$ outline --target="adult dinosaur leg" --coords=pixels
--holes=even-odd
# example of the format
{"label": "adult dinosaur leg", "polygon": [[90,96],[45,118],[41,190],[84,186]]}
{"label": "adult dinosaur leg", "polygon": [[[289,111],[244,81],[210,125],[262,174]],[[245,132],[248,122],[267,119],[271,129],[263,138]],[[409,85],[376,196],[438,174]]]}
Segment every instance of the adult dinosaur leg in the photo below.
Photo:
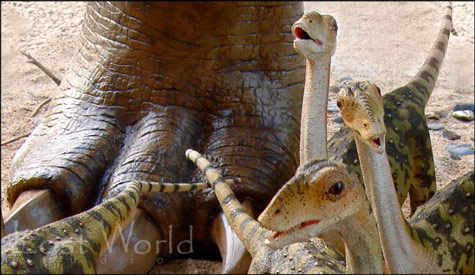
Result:
{"label": "adult dinosaur leg", "polygon": [[[108,162],[112,160],[119,148],[119,141],[123,135],[123,131],[114,118],[114,111],[92,105],[65,96],[54,99],[51,108],[42,124],[36,128],[15,156],[10,173],[10,182],[7,188],[8,200],[13,205],[12,218],[6,218],[6,233],[11,233],[20,217],[30,221],[28,225],[19,225],[18,229],[35,228],[66,215],[75,214],[84,210],[92,204],[96,197],[89,195],[95,193],[96,186]],[[46,207],[24,207],[29,202]],[[26,193],[21,195],[25,191],[34,189],[51,190]],[[58,206],[49,202],[56,201]]]}
{"label": "adult dinosaur leg", "polygon": [[[186,146],[192,146],[196,142],[198,126],[196,114],[179,107],[157,107],[140,121],[131,131],[136,131],[131,135],[127,146],[123,148],[114,165],[109,175],[105,180],[107,186],[104,193],[104,199],[111,197],[125,188],[125,183],[135,180],[166,182],[184,182],[188,173],[185,163],[185,152]],[[132,213],[133,218],[123,224],[122,235],[130,241],[125,247],[119,233],[112,242],[114,246],[103,253],[101,267],[97,270],[104,273],[146,273],[151,269],[158,257],[163,257],[169,254],[178,253],[174,244],[178,244],[186,238],[186,215],[187,194],[169,193],[154,193],[142,195],[139,205],[144,211],[138,209],[136,213]],[[150,244],[151,249],[136,249],[142,244]],[[151,215],[153,221],[147,216]]]}
{"label": "adult dinosaur leg", "polygon": [[[244,199],[248,198],[254,213],[259,213],[281,185],[292,176],[298,163],[297,157],[298,143],[287,141],[287,144],[295,144],[294,148],[286,149],[281,140],[286,140],[279,135],[289,138],[297,138],[298,132],[294,137],[285,132],[297,129],[291,124],[280,132],[260,124],[261,120],[257,117],[249,117],[245,118],[237,116],[216,119],[212,124],[215,128],[211,135],[205,138],[201,145],[206,155],[217,157],[218,161],[216,166],[226,177],[233,178],[239,177],[241,181],[231,186],[238,198]],[[208,219],[213,216],[212,209],[218,209],[218,203],[213,190],[207,189],[197,194],[193,200],[195,207],[194,224],[198,224],[198,220]],[[193,181],[204,181],[203,176],[199,170],[195,170]],[[247,119],[255,121],[254,128],[240,124]],[[229,266],[235,266],[244,263],[246,259],[234,260]],[[229,264],[223,261],[223,267]],[[201,233],[207,230],[196,230]]]}

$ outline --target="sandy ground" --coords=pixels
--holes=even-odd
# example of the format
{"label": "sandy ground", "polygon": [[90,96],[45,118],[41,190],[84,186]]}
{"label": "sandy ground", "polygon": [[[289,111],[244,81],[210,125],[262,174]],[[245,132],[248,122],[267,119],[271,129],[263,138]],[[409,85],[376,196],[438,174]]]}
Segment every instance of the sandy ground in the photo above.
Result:
{"label": "sandy ground", "polygon": [[[408,82],[420,67],[436,36],[443,12],[444,3],[438,2],[340,2],[336,3],[306,2],[304,8],[335,16],[339,26],[337,51],[332,61],[331,85],[338,86],[340,77],[350,77],[356,80],[368,79],[374,81],[385,91],[390,91]],[[63,78],[77,49],[76,42],[80,33],[85,7],[84,2],[1,2],[1,142],[29,132],[40,122],[47,105],[34,117],[29,116],[42,101],[60,92],[56,84],[34,66],[27,63],[20,50],[28,52],[58,76]],[[462,156],[462,160],[451,160],[444,146],[460,144],[474,145],[474,123],[458,121],[450,115],[456,102],[474,103],[474,2],[455,2],[453,12],[454,26],[459,36],[451,36],[447,53],[436,87],[426,108],[426,113],[448,110],[449,116],[437,121],[461,136],[459,140],[451,141],[442,137],[442,131],[430,131],[436,165],[436,174],[439,188],[473,168],[474,155]],[[219,273],[221,264],[215,261],[189,260],[171,260],[155,267],[152,273]],[[3,216],[8,217],[9,207],[5,200],[5,187],[8,181],[8,172],[12,158],[25,140],[24,138],[1,147],[1,179],[2,185],[1,207]],[[331,121],[338,114],[329,114],[330,135],[341,126]],[[330,94],[330,104],[335,105],[335,94]]]}

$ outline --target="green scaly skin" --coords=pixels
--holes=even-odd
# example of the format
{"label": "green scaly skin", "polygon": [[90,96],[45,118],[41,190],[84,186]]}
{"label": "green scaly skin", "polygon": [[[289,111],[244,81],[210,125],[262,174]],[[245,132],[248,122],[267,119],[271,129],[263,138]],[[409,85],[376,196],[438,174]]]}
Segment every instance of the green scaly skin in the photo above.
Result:
{"label": "green scaly skin", "polygon": [[17,232],[7,235],[1,239],[1,273],[15,273],[28,274],[37,273],[50,274],[71,273],[75,274],[96,273],[96,265],[99,254],[109,237],[116,233],[116,229],[120,223],[126,219],[132,211],[136,209],[139,201],[140,193],[159,192],[183,192],[193,190],[200,190],[210,186],[206,183],[187,184],[169,183],[155,183],[134,181],[115,197],[108,200],[85,212],[63,219],[36,229]]}
{"label": "green scaly skin", "polygon": [[231,226],[252,256],[252,261],[248,272],[262,274],[276,274],[280,273],[293,274],[340,274],[345,272],[345,264],[343,255],[336,250],[326,246],[324,242],[318,239],[312,239],[308,241],[290,245],[278,250],[274,250],[265,245],[265,240],[274,233],[265,229],[252,217],[244,210],[241,204],[237,199],[232,190],[217,170],[213,168],[208,160],[196,151],[190,149],[186,151],[186,156],[199,167],[213,187],[225,215]]}
{"label": "green scaly skin", "polygon": [[[443,21],[433,47],[422,66],[414,78],[407,84],[388,93],[383,96],[385,116],[384,121],[387,129],[386,140],[386,149],[391,167],[394,182],[400,205],[405,201],[408,191],[410,195],[411,214],[415,212],[417,207],[428,201],[436,191],[436,183],[435,172],[431,142],[424,111],[426,105],[433,90],[445,55],[452,26],[452,8],[450,3],[446,8]],[[361,181],[363,180],[352,130],[345,126],[329,140],[329,159],[349,165],[358,175]]]}
{"label": "green scaly skin", "polygon": [[[393,217],[379,221],[380,237],[386,258],[396,260],[388,263],[389,270],[398,273],[458,273],[465,274],[474,272],[474,233],[474,172],[472,171],[456,180],[437,192],[428,202],[418,208],[408,224],[401,214],[401,221]],[[398,203],[395,195],[392,200],[387,196],[378,196],[392,190],[391,176],[387,165],[379,166],[375,161],[379,162],[383,160],[370,152],[381,150],[385,159],[384,147],[371,146],[373,140],[382,138],[386,130],[383,122],[383,103],[377,86],[367,81],[352,83],[339,92],[338,104],[346,125],[352,128],[359,141],[357,146],[360,151],[361,165],[363,167],[366,190],[375,211],[376,221],[381,215],[389,217],[388,209],[392,209]],[[388,223],[389,227],[396,228],[396,233],[386,229],[383,223]],[[409,248],[408,260],[415,260],[409,264],[403,254]],[[406,242],[411,244],[396,248],[394,244]],[[366,129],[363,125],[370,125]],[[400,236],[398,232],[404,232]],[[404,239],[408,237],[409,242]]]}
{"label": "green scaly skin", "polygon": [[413,239],[422,244],[428,253],[435,257],[438,267],[443,267],[442,272],[447,273],[470,274],[474,274],[475,270],[474,266],[475,262],[474,249],[474,210],[475,212],[474,186],[475,182],[474,171],[471,171],[450,183],[442,189],[438,191],[434,197],[418,209],[409,222],[410,232]]}

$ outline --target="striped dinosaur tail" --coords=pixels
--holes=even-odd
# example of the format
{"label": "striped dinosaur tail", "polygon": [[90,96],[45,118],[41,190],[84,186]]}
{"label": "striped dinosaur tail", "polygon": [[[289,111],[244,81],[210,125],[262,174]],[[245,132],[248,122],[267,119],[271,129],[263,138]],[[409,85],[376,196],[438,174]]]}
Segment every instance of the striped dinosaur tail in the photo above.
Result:
{"label": "striped dinosaur tail", "polygon": [[218,171],[212,167],[211,163],[203,156],[199,153],[189,148],[186,152],[186,157],[196,164],[201,171],[205,174],[208,180],[214,188],[217,197],[220,203],[224,213],[232,228],[253,258],[258,253],[265,244],[264,243],[265,239],[273,233],[265,229],[251,216],[245,211],[241,204],[235,196],[234,193],[228,184],[229,181],[224,179]]}
{"label": "striped dinosaur tail", "polygon": [[424,107],[426,105],[433,90],[442,64],[444,59],[451,31],[453,27],[452,22],[452,5],[450,1],[446,7],[441,26],[434,44],[424,63],[410,83],[412,85],[417,89],[421,101]]}
{"label": "striped dinosaur tail", "polygon": [[2,238],[1,267],[2,273],[24,273],[28,274],[37,273],[95,273],[97,260],[101,249],[105,245],[109,246],[108,240],[112,234],[116,234],[117,229],[120,229],[120,222],[125,220],[138,205],[140,193],[157,192],[181,192],[193,190],[198,190],[210,187],[209,183],[160,183],[133,181],[116,196],[101,203],[93,208],[81,213],[55,222],[36,229],[12,233]]}

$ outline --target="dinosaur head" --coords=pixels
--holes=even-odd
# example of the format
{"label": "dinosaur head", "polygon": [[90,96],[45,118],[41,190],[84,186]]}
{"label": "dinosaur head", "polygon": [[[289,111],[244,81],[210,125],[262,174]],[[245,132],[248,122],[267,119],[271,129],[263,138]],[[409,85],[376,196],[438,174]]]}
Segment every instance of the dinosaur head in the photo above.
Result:
{"label": "dinosaur head", "polygon": [[345,165],[325,160],[312,160],[298,169],[296,175],[283,186],[260,216],[258,220],[262,226],[276,232],[266,240],[266,244],[273,249],[278,249],[295,242],[303,241],[321,234],[332,228],[337,227],[339,222],[356,213],[363,204],[364,191],[356,175]]}
{"label": "dinosaur head", "polygon": [[382,153],[385,149],[385,140],[386,128],[384,122],[384,113],[383,100],[380,89],[374,84],[368,81],[362,81],[360,82],[354,82],[350,83],[341,89],[338,94],[337,104],[344,121],[346,125],[354,131],[356,138],[368,145],[370,149],[378,153]]}
{"label": "dinosaur head", "polygon": [[294,43],[294,49],[307,59],[315,59],[318,55],[325,54],[333,55],[336,49],[336,38],[338,27],[335,19],[329,15],[321,15],[314,11],[304,14],[300,19],[293,24],[292,28],[292,32],[295,38]]}

